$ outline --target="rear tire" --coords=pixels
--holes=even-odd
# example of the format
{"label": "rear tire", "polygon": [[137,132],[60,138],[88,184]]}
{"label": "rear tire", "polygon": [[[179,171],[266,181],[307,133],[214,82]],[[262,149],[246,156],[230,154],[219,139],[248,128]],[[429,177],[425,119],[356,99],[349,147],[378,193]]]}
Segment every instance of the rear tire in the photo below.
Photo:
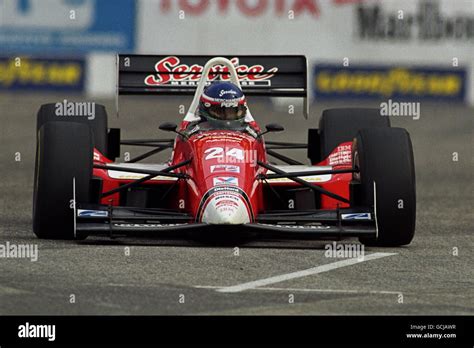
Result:
{"label": "rear tire", "polygon": [[92,177],[93,151],[93,142],[92,133],[88,125],[74,122],[48,122],[43,124],[38,133],[34,185],[33,210],[33,231],[39,238],[52,239],[74,239],[73,178],[75,178],[75,190],[76,202],[90,202],[90,181]]}
{"label": "rear tire", "polygon": [[107,139],[108,127],[107,113],[104,106],[100,104],[95,104],[95,112],[94,119],[89,120],[87,116],[56,116],[56,103],[42,104],[37,114],[37,133],[43,125],[48,122],[70,122],[86,124],[90,127],[93,133],[93,137],[95,146],[104,156],[108,155]]}
{"label": "rear tire", "polygon": [[373,108],[340,108],[336,109],[328,109],[323,111],[319,124],[320,142],[320,160],[325,159],[340,143],[352,141],[359,129],[366,128],[386,128],[390,127],[390,122],[389,117],[381,116],[379,109]]}
{"label": "rear tire", "polygon": [[[358,196],[350,200],[364,206],[375,207],[378,232],[378,238],[359,238],[363,244],[373,246],[399,246],[409,244],[414,237],[416,213],[416,195],[414,162],[412,146],[409,134],[404,128],[373,128],[360,130],[354,140],[352,157],[354,167],[359,168],[360,172],[354,174],[354,183],[361,186],[353,193]],[[374,181],[376,186],[376,201],[374,206]]]}

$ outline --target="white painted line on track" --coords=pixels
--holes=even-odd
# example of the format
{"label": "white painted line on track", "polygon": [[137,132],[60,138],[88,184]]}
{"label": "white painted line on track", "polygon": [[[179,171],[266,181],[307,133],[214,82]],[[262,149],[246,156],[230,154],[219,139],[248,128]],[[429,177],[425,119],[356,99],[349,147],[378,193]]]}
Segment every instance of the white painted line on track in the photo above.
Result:
{"label": "white painted line on track", "polygon": [[0,294],[3,295],[17,295],[33,293],[30,291],[16,288],[0,285]]}
{"label": "white painted line on track", "polygon": [[[401,293],[401,291],[372,290],[367,290],[359,289],[361,290],[353,289],[325,289],[303,288],[289,288],[267,287],[261,287],[259,288],[251,289],[249,290],[266,291],[274,291],[297,292],[306,292],[329,293],[337,293],[360,294],[384,294],[397,295]],[[195,286],[195,288],[212,289],[216,290],[226,288],[221,286]]]}
{"label": "white painted line on track", "polygon": [[216,291],[224,293],[235,293],[257,288],[281,282],[326,272],[336,269],[353,265],[368,261],[390,256],[397,255],[397,253],[375,253],[364,256],[364,258],[355,258],[347,259],[323,265],[300,271],[280,275],[231,286],[218,289]]}
{"label": "white painted line on track", "polygon": [[283,291],[306,292],[310,292],[333,293],[339,293],[362,294],[384,294],[397,295],[401,293],[400,291],[373,290],[369,290],[343,289],[316,289],[294,288],[284,288],[266,287],[265,287],[255,289],[257,290],[278,291]]}

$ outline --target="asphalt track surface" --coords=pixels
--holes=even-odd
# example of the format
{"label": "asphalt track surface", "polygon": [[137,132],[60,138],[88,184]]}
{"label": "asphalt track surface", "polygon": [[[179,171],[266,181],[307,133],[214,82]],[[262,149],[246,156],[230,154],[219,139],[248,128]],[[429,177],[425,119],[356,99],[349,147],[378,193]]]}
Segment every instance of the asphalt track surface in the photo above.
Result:
{"label": "asphalt track surface", "polygon": [[[473,146],[474,110],[458,105],[421,103],[421,118],[417,121],[407,117],[392,117],[392,124],[409,129],[414,146],[416,166],[418,210],[416,235],[411,245],[401,248],[365,248],[365,262],[324,257],[324,241],[305,242],[257,241],[240,245],[238,257],[233,245],[209,245],[189,240],[133,239],[110,240],[106,238],[89,238],[82,242],[37,240],[31,229],[32,191],[35,144],[35,114],[40,104],[72,97],[59,95],[0,95],[0,244],[38,244],[38,260],[0,258],[0,314],[308,314],[474,314]],[[158,124],[166,120],[179,120],[178,107],[181,100],[131,99],[121,103],[121,116],[117,119],[114,115],[115,105],[113,100],[104,101],[109,111],[109,126],[122,127],[124,138],[167,136],[158,132]],[[306,127],[316,125],[321,111],[328,107],[356,105],[352,103],[317,104],[312,106],[310,119],[306,122],[297,110],[294,115],[272,109],[269,103],[251,101],[252,112],[261,124],[277,121],[286,127],[286,132],[272,135],[266,139],[306,142]],[[299,150],[286,152],[304,161],[304,152]],[[142,152],[135,149],[123,149],[134,155]],[[458,152],[458,161],[453,161],[453,152]],[[18,152],[21,156],[21,161],[14,161]]]}

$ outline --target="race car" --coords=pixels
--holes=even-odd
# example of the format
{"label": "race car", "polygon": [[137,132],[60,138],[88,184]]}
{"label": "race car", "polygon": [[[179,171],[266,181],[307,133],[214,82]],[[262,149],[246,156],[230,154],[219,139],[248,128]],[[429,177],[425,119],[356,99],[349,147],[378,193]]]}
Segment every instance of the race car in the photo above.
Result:
{"label": "race car", "polygon": [[[265,140],[271,132],[281,132],[284,128],[276,123],[268,124],[263,132],[258,124],[258,115],[251,114],[246,97],[254,96],[303,98],[307,117],[307,62],[305,56],[240,56],[236,57],[117,55],[118,95],[134,94],[147,95],[157,98],[161,95],[195,95],[180,126],[168,121],[158,127],[175,135],[167,139],[122,140],[119,129],[108,129],[107,114],[103,106],[96,104],[94,117],[58,117],[55,104],[42,104],[37,116],[37,141],[33,205],[33,231],[39,238],[58,239],[83,239],[90,235],[105,235],[113,238],[146,233],[158,237],[185,231],[199,234],[211,231],[220,236],[249,233],[256,238],[301,239],[340,239],[357,236],[363,244],[378,246],[399,246],[409,244],[414,236],[416,207],[414,158],[410,137],[406,129],[390,127],[389,117],[380,116],[379,109],[361,108],[328,109],[323,112],[317,128],[308,128],[308,143],[291,143]],[[120,145],[148,147],[150,151],[122,163],[114,162],[120,155]],[[279,153],[279,149],[306,149],[309,163],[303,163]],[[173,150],[167,163],[139,163],[144,159],[167,149]]]}

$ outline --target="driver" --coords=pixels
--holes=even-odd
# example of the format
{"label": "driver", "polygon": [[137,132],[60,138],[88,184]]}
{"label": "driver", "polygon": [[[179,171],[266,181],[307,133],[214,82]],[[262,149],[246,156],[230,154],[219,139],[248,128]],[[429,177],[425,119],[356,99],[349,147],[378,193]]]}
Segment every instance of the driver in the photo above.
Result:
{"label": "driver", "polygon": [[243,121],[247,113],[246,99],[241,89],[231,82],[216,81],[209,85],[204,91],[200,98],[199,111],[199,115],[207,119],[212,119],[222,121]]}
{"label": "driver", "polygon": [[249,114],[245,95],[239,87],[231,82],[221,81],[215,81],[205,88],[202,95],[201,95],[197,114],[199,117],[199,121],[190,123],[186,129],[194,133],[201,128],[195,126],[203,122],[208,123],[209,127],[216,129],[241,129],[245,130],[252,135],[256,137],[259,131],[257,124]]}

